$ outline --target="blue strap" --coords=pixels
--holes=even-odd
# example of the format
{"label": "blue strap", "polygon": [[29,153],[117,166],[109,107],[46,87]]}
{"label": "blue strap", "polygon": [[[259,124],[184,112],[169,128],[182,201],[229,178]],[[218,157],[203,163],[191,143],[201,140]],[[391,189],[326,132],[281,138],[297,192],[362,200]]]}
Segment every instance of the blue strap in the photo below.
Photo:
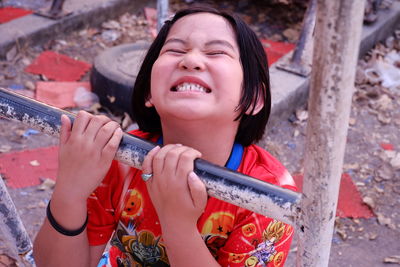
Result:
{"label": "blue strap", "polygon": [[238,143],[234,143],[231,154],[225,166],[225,167],[234,171],[236,171],[239,167],[241,163],[243,155],[244,149],[242,145]]}
{"label": "blue strap", "polygon": [[[244,150],[244,149],[242,145],[238,143],[234,143],[230,156],[225,166],[225,167],[234,171],[236,171],[239,167],[241,163]],[[163,143],[163,138],[164,137],[160,136],[157,141],[157,144],[162,145]]]}

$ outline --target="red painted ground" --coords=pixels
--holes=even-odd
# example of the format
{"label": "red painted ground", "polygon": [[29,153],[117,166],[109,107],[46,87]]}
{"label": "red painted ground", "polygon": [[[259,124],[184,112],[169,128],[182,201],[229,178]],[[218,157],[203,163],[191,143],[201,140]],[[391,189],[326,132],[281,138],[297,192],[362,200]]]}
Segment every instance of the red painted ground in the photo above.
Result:
{"label": "red painted ground", "polygon": [[3,23],[5,23],[23,16],[28,15],[34,13],[30,10],[27,10],[19,8],[11,7],[3,7],[5,8],[0,8],[0,24]]}
{"label": "red painted ground", "polygon": [[264,49],[267,55],[268,61],[269,66],[270,66],[277,61],[283,56],[288,53],[295,48],[295,45],[290,43],[278,42],[271,41],[269,40],[263,39],[261,41],[264,47]]}
{"label": "red painted ground", "polygon": [[[361,196],[353,182],[351,176],[346,173],[342,174],[339,194],[339,198],[336,215],[343,218],[345,217],[358,218],[370,218],[375,216],[371,210],[367,205],[363,203]],[[302,192],[303,179],[303,175],[300,174],[293,177],[297,185],[299,192]]]}
{"label": "red painted ground", "polygon": [[47,104],[60,108],[72,107],[76,107],[76,103],[74,101],[74,97],[76,90],[80,87],[84,87],[88,91],[90,91],[90,86],[89,82],[36,82],[36,99]]}
{"label": "red painted ground", "polygon": [[30,65],[25,69],[26,72],[45,75],[48,79],[58,81],[76,81],[80,80],[83,75],[91,68],[90,64],[83,61],[79,61],[71,58],[65,55],[61,54],[51,51],[45,51]]}
{"label": "red painted ground", "polygon": [[58,166],[58,147],[49,147],[45,148],[0,154],[0,173],[2,173],[8,187],[13,188],[22,188],[41,184],[40,178],[49,178],[55,180]]}

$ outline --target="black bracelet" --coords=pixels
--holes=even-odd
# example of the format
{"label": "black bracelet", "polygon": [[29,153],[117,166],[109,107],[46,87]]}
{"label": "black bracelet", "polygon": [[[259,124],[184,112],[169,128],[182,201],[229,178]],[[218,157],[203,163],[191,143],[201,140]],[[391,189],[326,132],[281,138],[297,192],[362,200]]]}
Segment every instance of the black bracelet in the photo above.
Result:
{"label": "black bracelet", "polygon": [[47,207],[46,215],[47,213],[47,217],[52,227],[58,232],[66,236],[76,236],[82,233],[85,229],[87,225],[88,221],[88,215],[83,225],[83,226],[76,230],[70,231],[72,230],[67,230],[57,223],[57,222],[53,216],[50,209],[50,200]]}

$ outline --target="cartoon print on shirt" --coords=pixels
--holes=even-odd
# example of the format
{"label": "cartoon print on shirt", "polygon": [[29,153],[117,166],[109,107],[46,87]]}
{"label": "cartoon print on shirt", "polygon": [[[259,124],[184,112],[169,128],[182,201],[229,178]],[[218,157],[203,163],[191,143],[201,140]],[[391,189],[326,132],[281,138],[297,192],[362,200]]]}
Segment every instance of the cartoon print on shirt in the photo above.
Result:
{"label": "cartoon print on shirt", "polygon": [[217,253],[221,247],[223,247],[225,243],[233,228],[234,216],[233,214],[226,212],[217,212],[211,214],[206,220],[202,228],[201,232],[204,240],[208,248],[213,256],[217,258]]}
{"label": "cartoon print on shirt", "polygon": [[248,254],[252,255],[246,260],[245,265],[246,267],[265,266],[271,261],[277,267],[281,265],[284,257],[283,251],[278,253],[277,254],[276,245],[282,238],[285,233],[288,233],[287,229],[285,229],[285,224],[279,221],[273,220],[263,232],[263,242],[257,245],[255,249]]}
{"label": "cartoon print on shirt", "polygon": [[139,191],[135,189],[132,190],[132,189],[127,192],[127,199],[124,210],[123,209],[122,215],[121,213],[122,218],[129,218],[136,215],[142,211],[143,203],[143,199],[142,195]]}
{"label": "cartoon print on shirt", "polygon": [[118,266],[141,266],[145,267],[150,266],[158,267],[169,266],[169,264],[166,253],[166,249],[164,245],[160,243],[160,236],[156,238],[152,232],[144,230],[137,232],[136,230],[136,226],[131,220],[126,228],[120,221],[111,242],[111,245],[116,246],[127,257],[118,257],[117,260]]}

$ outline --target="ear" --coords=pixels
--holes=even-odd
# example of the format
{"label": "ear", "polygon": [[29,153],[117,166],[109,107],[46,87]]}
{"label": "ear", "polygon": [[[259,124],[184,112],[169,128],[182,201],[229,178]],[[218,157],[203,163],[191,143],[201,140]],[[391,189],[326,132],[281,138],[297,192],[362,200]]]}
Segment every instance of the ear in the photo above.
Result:
{"label": "ear", "polygon": [[[251,116],[258,114],[264,106],[264,100],[260,97],[257,101],[257,102],[252,104],[246,111],[245,114]],[[255,108],[254,109],[254,110],[251,109]]]}

